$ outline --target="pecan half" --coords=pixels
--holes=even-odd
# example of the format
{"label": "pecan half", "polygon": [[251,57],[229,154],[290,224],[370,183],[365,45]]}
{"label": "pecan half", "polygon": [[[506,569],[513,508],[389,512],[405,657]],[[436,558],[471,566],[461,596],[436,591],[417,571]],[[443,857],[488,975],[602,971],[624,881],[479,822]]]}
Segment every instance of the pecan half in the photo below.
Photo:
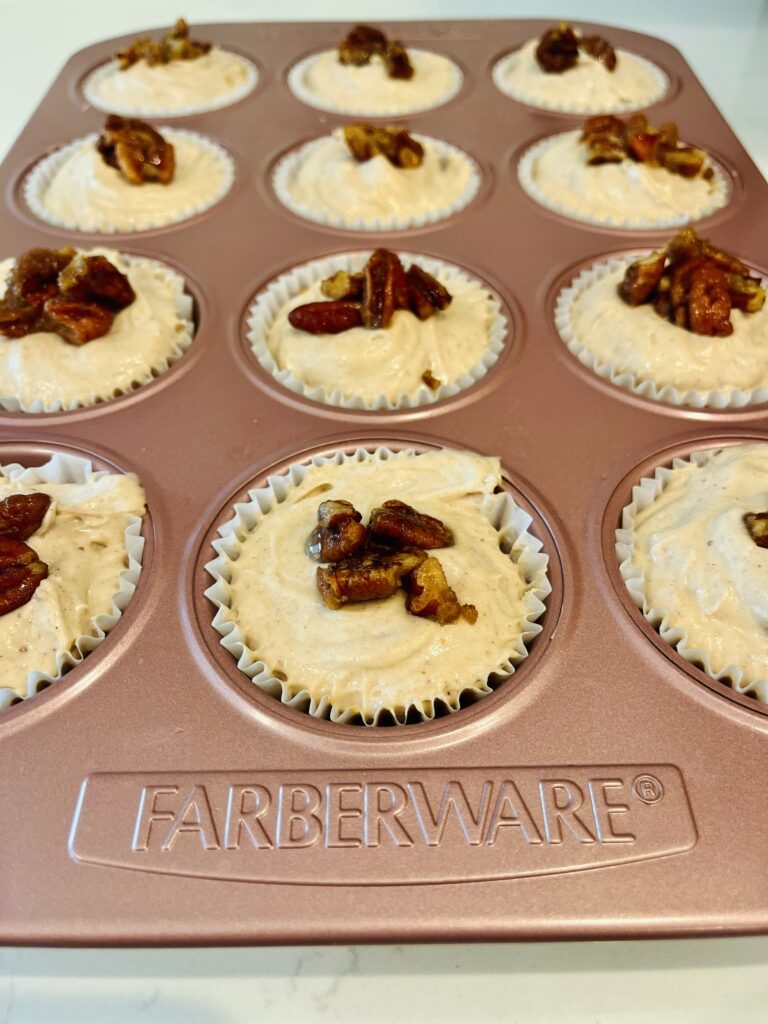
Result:
{"label": "pecan half", "polygon": [[59,288],[58,280],[60,274],[75,256],[75,250],[71,248],[56,250],[41,248],[34,248],[17,257],[7,279],[6,300],[13,300],[36,307],[42,306],[45,300],[58,294]]}
{"label": "pecan half", "polygon": [[30,494],[12,494],[0,501],[0,536],[6,536],[21,540],[25,540],[38,530],[47,512],[51,502],[51,497],[38,491]]}
{"label": "pecan half", "polygon": [[354,159],[359,162],[366,162],[376,156],[384,156],[392,165],[402,169],[410,169],[420,166],[424,157],[424,147],[405,130],[394,127],[379,127],[364,123],[354,123],[344,126],[344,139]]}
{"label": "pecan half", "polygon": [[430,619],[444,625],[457,621],[462,615],[471,625],[476,622],[478,614],[475,605],[461,605],[458,600],[454,591],[448,584],[442,565],[437,558],[430,556],[411,572],[406,581],[408,595],[406,599],[406,608],[410,614]]}
{"label": "pecan half", "polygon": [[743,521],[748,531],[750,536],[758,547],[768,548],[768,512],[761,512],[759,513],[746,513],[743,517]]}
{"label": "pecan half", "polygon": [[387,38],[384,33],[377,29],[366,25],[356,25],[338,47],[338,56],[340,63],[356,66],[362,66],[368,64],[374,54],[383,55],[387,47]]}
{"label": "pecan half", "polygon": [[114,319],[114,311],[94,301],[82,301],[62,296],[50,299],[45,303],[40,321],[40,329],[56,333],[69,344],[79,346],[107,334],[111,327]]}
{"label": "pecan half", "polygon": [[579,47],[592,57],[604,64],[608,71],[613,71],[616,66],[617,60],[615,51],[609,42],[598,34],[593,36],[582,36],[579,40]]}
{"label": "pecan half", "polygon": [[409,80],[414,76],[414,69],[410,61],[407,51],[399,41],[391,41],[387,45],[383,55],[384,63],[389,77],[394,79]]}
{"label": "pecan half", "polygon": [[174,177],[175,163],[174,147],[164,139],[160,133],[147,123],[133,118],[124,118],[118,115],[108,115],[104,128],[97,141],[97,150],[106,164],[118,170],[127,182],[133,185],[141,185],[148,181],[168,185]]}
{"label": "pecan half", "polygon": [[389,500],[371,512],[368,529],[370,537],[377,542],[401,547],[431,549],[448,547],[454,545],[454,534],[439,519],[417,511],[406,503],[398,500]]}
{"label": "pecan half", "polygon": [[351,274],[344,270],[340,270],[332,276],[323,280],[321,284],[321,291],[323,295],[332,300],[345,300],[362,298],[364,283],[364,275],[360,273]]}
{"label": "pecan half", "polygon": [[328,562],[337,562],[354,556],[365,544],[367,533],[361,522],[362,516],[349,501],[342,499],[332,499],[320,503],[317,515],[317,525],[310,534],[306,544],[306,551],[309,557],[317,561]]}
{"label": "pecan half", "polygon": [[121,272],[105,257],[100,255],[92,256],[77,253],[59,275],[58,282],[62,295],[71,300],[88,301],[96,301],[115,310],[123,310],[135,300],[135,293],[126,275]]}
{"label": "pecan half", "polygon": [[704,259],[692,258],[672,267],[669,275],[669,288],[663,290],[657,298],[655,305],[657,311],[680,326],[699,334],[713,336],[729,336],[733,330],[730,320],[731,301],[724,272],[712,263]]}
{"label": "pecan half", "polygon": [[369,555],[340,562],[328,567],[317,567],[316,584],[326,606],[335,610],[348,603],[383,599],[392,596],[399,587],[404,576],[411,572],[427,558],[424,551]]}
{"label": "pecan half", "polygon": [[363,326],[363,321],[359,303],[350,301],[318,301],[297,306],[289,312],[288,319],[291,325],[298,330],[313,334],[337,334],[355,327]]}
{"label": "pecan half", "polygon": [[578,60],[579,43],[576,35],[572,28],[564,22],[547,30],[541,38],[535,51],[535,58],[542,70],[548,73],[561,73],[574,67]]}
{"label": "pecan half", "polygon": [[666,255],[663,251],[653,253],[630,264],[618,289],[621,298],[632,307],[650,301],[659,285],[664,271],[666,260]]}
{"label": "pecan half", "polygon": [[425,320],[437,312],[446,308],[452,302],[452,296],[444,286],[434,277],[414,263],[406,273],[409,305],[412,312],[421,320]]}
{"label": "pecan half", "polygon": [[376,329],[389,326],[396,309],[406,307],[408,303],[408,285],[404,269],[397,255],[387,249],[377,249],[368,260],[364,269],[364,285],[361,312],[363,325],[368,328]]}
{"label": "pecan half", "polygon": [[39,584],[48,576],[48,566],[38,558],[37,553],[22,541],[8,536],[0,536],[0,615],[6,614],[27,603],[32,597]]}

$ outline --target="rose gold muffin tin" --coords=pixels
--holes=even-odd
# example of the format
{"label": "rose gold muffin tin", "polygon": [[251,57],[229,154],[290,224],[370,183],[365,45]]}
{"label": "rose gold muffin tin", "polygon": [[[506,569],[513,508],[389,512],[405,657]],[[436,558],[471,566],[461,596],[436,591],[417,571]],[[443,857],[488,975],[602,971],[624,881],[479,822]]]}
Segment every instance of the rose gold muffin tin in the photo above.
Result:
{"label": "rose gold muffin tin", "polygon": [[[137,472],[148,494],[147,550],[137,594],[108,640],[58,684],[0,715],[1,941],[8,943],[270,943],[647,936],[755,932],[768,929],[766,874],[768,708],[703,675],[665,646],[632,605],[615,566],[613,533],[634,481],[675,454],[747,438],[768,439],[768,409],[693,412],[638,398],[596,378],[571,356],[553,328],[553,298],[580,267],[612,254],[665,240],[667,233],[609,231],[566,220],[535,205],[516,183],[515,160],[533,140],[576,124],[577,118],[529,109],[496,91],[489,74],[496,59],[546,27],[541,21],[385,25],[397,38],[449,55],[464,69],[464,87],[450,104],[401,120],[467,150],[483,168],[480,197],[452,220],[392,237],[335,231],[302,221],[281,208],[270,189],[270,170],[281,153],[343,121],[300,104],[287,89],[286,72],[299,57],[337,43],[342,25],[256,24],[197,27],[195,32],[253,58],[261,74],[255,93],[232,107],[178,121],[225,145],[237,163],[236,186],[215,208],[187,223],[109,240],[122,250],[163,259],[186,275],[200,321],[196,340],[176,365],[147,387],[92,409],[49,415],[0,414],[1,460],[40,463],[55,449],[89,455],[99,465]],[[369,729],[314,720],[257,691],[220,646],[204,591],[214,532],[249,487],[310,453],[379,443],[423,449],[444,444],[500,455],[510,489],[535,518],[532,528],[550,552],[553,593],[529,657],[510,680],[475,705],[427,724]],[[322,407],[287,392],[262,371],[244,340],[247,304],[266,282],[290,266],[330,253],[381,244],[442,258],[485,280],[500,295],[513,328],[506,351],[477,386],[433,407],[383,414]],[[660,64],[673,82],[668,96],[651,110],[653,120],[676,119],[689,139],[710,149],[733,176],[733,199],[701,229],[755,266],[765,265],[766,184],[677,51],[652,37],[605,28],[609,39]],[[123,39],[94,46],[72,57],[1,168],[3,256],[37,245],[63,245],[74,237],[35,220],[20,198],[20,178],[42,153],[98,128],[103,117],[83,103],[79,84]]]}

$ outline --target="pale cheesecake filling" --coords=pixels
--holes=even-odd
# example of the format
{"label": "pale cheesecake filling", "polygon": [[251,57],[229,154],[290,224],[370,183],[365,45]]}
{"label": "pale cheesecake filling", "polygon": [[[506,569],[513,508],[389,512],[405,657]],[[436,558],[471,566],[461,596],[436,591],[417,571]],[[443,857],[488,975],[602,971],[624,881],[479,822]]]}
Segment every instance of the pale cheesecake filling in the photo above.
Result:
{"label": "pale cheesecake filling", "polygon": [[315,106],[352,115],[400,115],[436,106],[453,96],[460,87],[462,76],[456,65],[447,58],[435,53],[409,48],[408,53],[415,74],[409,79],[390,78],[382,58],[375,55],[367,65],[357,66],[341,64],[336,49],[322,52],[304,60],[292,70],[289,80],[299,98]]}
{"label": "pale cheesecake filling", "polygon": [[[162,265],[150,260],[123,255],[111,249],[97,248],[87,251],[87,255],[103,255],[129,279],[136,296],[132,303],[117,314],[108,333],[81,346],[70,345],[53,332],[35,332],[18,339],[0,338],[0,399],[15,399],[25,409],[40,401],[46,409],[55,404],[67,408],[124,393],[162,371],[188,345],[192,331],[192,302],[184,292],[183,279]],[[15,262],[13,258],[0,261],[0,299],[5,295],[8,275]]]}
{"label": "pale cheesecake filling", "polygon": [[530,157],[521,163],[521,179],[530,181],[534,198],[548,206],[575,218],[596,222],[630,226],[682,224],[706,215],[727,202],[728,195],[722,176],[718,171],[708,180],[701,176],[687,178],[656,166],[631,160],[589,166],[587,146],[579,142],[581,129],[556,135],[530,153]]}
{"label": "pale cheesecake filling", "polygon": [[617,62],[614,70],[610,72],[601,61],[580,50],[576,66],[561,73],[546,73],[537,62],[535,54],[540,39],[532,39],[502,61],[496,73],[497,83],[505,91],[524,101],[540,106],[583,113],[614,113],[647,106],[661,98],[667,87],[666,75],[649,62],[623,49],[616,49]]}
{"label": "pale cheesecake filling", "polygon": [[426,387],[423,376],[427,370],[442,384],[454,384],[481,361],[490,344],[490,330],[497,313],[490,294],[477,283],[449,272],[436,276],[452,295],[451,305],[423,322],[408,310],[396,311],[389,327],[379,329],[353,328],[336,335],[315,335],[295,329],[288,321],[289,311],[302,304],[324,300],[320,280],[295,297],[280,310],[266,336],[266,343],[279,370],[288,370],[309,388],[322,388],[329,394],[338,388],[347,397],[359,397],[370,404],[382,395],[393,403],[407,396],[414,397]]}
{"label": "pale cheesecake filling", "polygon": [[151,65],[145,60],[140,60],[124,70],[120,69],[117,61],[112,61],[95,72],[85,83],[84,92],[88,101],[101,110],[126,115],[147,116],[170,115],[178,111],[214,109],[234,101],[247,93],[256,83],[256,70],[250,62],[230,52],[214,47],[207,54],[191,60],[174,60],[166,64]]}
{"label": "pale cheesecake filling", "polygon": [[[242,539],[236,559],[231,563],[230,606],[220,608],[224,616],[238,625],[247,647],[279,677],[290,694],[306,691],[318,702],[325,696],[336,711],[358,711],[368,719],[384,708],[400,712],[409,705],[437,699],[455,702],[463,689],[486,686],[488,676],[512,658],[527,623],[525,597],[535,585],[525,580],[521,567],[500,549],[500,536],[484,510],[501,478],[498,459],[446,450],[415,456],[311,466],[303,480]],[[350,500],[366,522],[373,508],[394,497],[440,519],[455,533],[455,546],[434,551],[459,602],[474,604],[479,612],[474,626],[461,619],[445,627],[406,612],[404,591],[384,600],[348,605],[334,612],[325,607],[314,582],[318,564],[305,555],[305,540],[315,524],[318,503],[335,497]]]}
{"label": "pale cheesecake filling", "polygon": [[743,523],[744,513],[768,511],[768,443],[754,443],[727,447],[701,465],[687,465],[673,470],[659,496],[636,516],[631,561],[642,575],[642,590],[649,606],[662,611],[669,627],[685,629],[688,647],[708,653],[715,673],[734,665],[742,670],[747,681],[768,680],[768,549],[757,546]]}
{"label": "pale cheesecake filling", "polygon": [[614,373],[632,373],[639,382],[650,380],[660,387],[671,386],[681,391],[696,390],[700,392],[750,390],[768,387],[768,305],[753,314],[732,309],[730,317],[734,332],[729,337],[714,337],[697,334],[670,322],[658,315],[649,303],[632,308],[619,297],[617,290],[630,260],[615,269],[608,270],[576,293],[569,307],[568,318],[572,335],[600,364],[609,366]]}
{"label": "pale cheesecake filling", "polygon": [[329,136],[311,142],[290,157],[284,173],[276,172],[276,186],[279,197],[283,191],[288,204],[309,218],[350,227],[383,225],[391,227],[442,218],[471,200],[479,183],[478,171],[473,161],[458,150],[422,136],[415,136],[424,147],[424,159],[420,166],[407,169],[396,167],[380,154],[365,162],[355,161],[338,130]]}
{"label": "pale cheesecake filling", "polygon": [[128,565],[124,532],[134,517],[140,517],[146,508],[144,492],[137,480],[129,475],[109,474],[80,483],[42,483],[31,486],[0,476],[0,500],[11,494],[39,492],[51,495],[52,503],[41,526],[26,542],[48,566],[49,574],[26,604],[0,617],[0,686],[14,690],[21,696],[27,695],[27,675],[36,671],[56,676],[59,658],[73,651],[77,639],[96,633],[95,617],[113,613],[113,596],[120,590],[120,574]]}
{"label": "pale cheesecake filling", "polygon": [[48,159],[54,162],[49,175],[43,161],[32,181],[28,198],[36,212],[54,223],[77,230],[98,232],[135,231],[177,222],[212,205],[228,191],[233,179],[233,167],[230,159],[221,148],[201,137],[185,132],[162,128],[163,137],[175,148],[176,167],[173,179],[167,186],[154,181],[132,186],[115,167],[107,165],[97,151],[95,135],[80,140]]}

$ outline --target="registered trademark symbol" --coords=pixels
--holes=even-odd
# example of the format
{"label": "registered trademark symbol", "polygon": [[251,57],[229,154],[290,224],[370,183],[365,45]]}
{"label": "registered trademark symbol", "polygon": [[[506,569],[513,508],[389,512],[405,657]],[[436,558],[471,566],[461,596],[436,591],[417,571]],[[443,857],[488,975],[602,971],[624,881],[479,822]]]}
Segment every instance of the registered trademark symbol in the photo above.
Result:
{"label": "registered trademark symbol", "polygon": [[647,804],[654,804],[660,801],[664,795],[664,788],[659,779],[652,775],[648,774],[640,774],[634,780],[632,786],[632,791],[638,799]]}

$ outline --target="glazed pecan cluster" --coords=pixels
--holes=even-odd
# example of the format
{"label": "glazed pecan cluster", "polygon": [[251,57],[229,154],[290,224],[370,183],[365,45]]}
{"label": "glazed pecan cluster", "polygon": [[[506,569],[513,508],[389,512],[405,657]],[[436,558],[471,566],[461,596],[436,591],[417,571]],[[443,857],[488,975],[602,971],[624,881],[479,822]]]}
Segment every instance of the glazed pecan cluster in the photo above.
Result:
{"label": "glazed pecan cluster", "polygon": [[452,297],[445,287],[431,275],[414,264],[406,271],[398,256],[387,249],[378,249],[373,253],[360,273],[338,272],[321,283],[321,290],[328,300],[303,304],[290,311],[288,318],[294,328],[312,334],[337,334],[355,327],[374,329],[389,327],[396,310],[409,310],[422,321],[450,305]]}
{"label": "glazed pecan cluster", "polygon": [[626,159],[651,165],[685,177],[695,177],[699,175],[706,179],[712,178],[712,168],[706,163],[707,155],[705,150],[685,145],[679,141],[677,124],[668,121],[659,128],[652,127],[643,113],[637,113],[630,116],[626,122],[613,115],[600,115],[590,118],[585,122],[580,139],[588,148],[588,164],[595,165],[622,161]]}
{"label": "glazed pecan cluster", "polygon": [[389,77],[397,79],[411,79],[414,74],[414,69],[410,62],[407,52],[400,42],[388,40],[385,34],[378,29],[365,25],[356,25],[339,45],[338,52],[339,62],[346,65],[361,66],[368,65],[374,56],[380,57]]}
{"label": "glazed pecan cluster", "polygon": [[127,47],[116,52],[115,57],[119,65],[119,70],[125,70],[141,60],[152,66],[169,63],[175,60],[191,60],[206,55],[211,50],[211,43],[192,40],[189,36],[189,27],[184,19],[180,18],[159,42],[147,37],[140,37]]}
{"label": "glazed pecan cluster", "polygon": [[39,529],[51,502],[50,496],[34,491],[30,494],[13,494],[0,501],[0,615],[4,615],[26,604],[32,597],[37,587],[48,575],[48,565],[40,560],[36,552],[24,542]]}
{"label": "glazed pecan cluster", "polygon": [[455,543],[453,533],[439,519],[420,512],[400,500],[388,500],[371,512],[367,527],[362,524],[362,515],[345,499],[332,499],[321,503],[318,509],[316,526],[307,540],[306,551],[313,560],[331,563],[317,568],[316,584],[326,606],[334,611],[345,604],[388,598],[402,587],[407,591],[406,608],[411,614],[433,620],[442,625],[457,621],[460,617],[472,624],[477,620],[477,609],[472,605],[461,605],[447,581],[439,560],[426,552],[431,549],[450,547]]}
{"label": "glazed pecan cluster", "polygon": [[574,67],[579,60],[579,49],[603,63],[608,71],[614,71],[617,61],[615,51],[609,42],[600,36],[584,36],[574,31],[568,23],[564,22],[547,30],[540,39],[535,52],[537,63],[546,73],[561,73]]}
{"label": "glazed pecan cluster", "polygon": [[662,251],[653,253],[631,264],[618,288],[619,294],[628,305],[635,306],[650,302],[660,316],[696,334],[724,337],[733,333],[730,314],[734,308],[746,313],[759,311],[764,305],[766,293],[759,278],[750,276],[748,268],[741,261],[714,247],[706,239],[699,239],[691,227],[679,232]]}
{"label": "glazed pecan cluster", "polygon": [[757,546],[764,548],[768,548],[768,512],[761,512],[759,513],[746,513],[743,517],[743,521],[750,536]]}
{"label": "glazed pecan cluster", "polygon": [[384,156],[392,165],[401,169],[412,169],[422,164],[424,155],[423,146],[405,130],[395,127],[380,127],[365,123],[354,123],[344,126],[344,140],[354,159],[358,162],[366,162],[376,156]]}
{"label": "glazed pecan cluster", "polygon": [[0,303],[0,334],[8,338],[19,338],[34,332],[53,332],[70,344],[79,346],[104,335],[110,330],[116,314],[134,301],[135,295],[128,279],[103,256],[85,256],[69,248],[54,250],[40,248],[28,251],[17,259],[8,276],[5,294]]}
{"label": "glazed pecan cluster", "polygon": [[124,118],[118,115],[108,115],[104,128],[96,143],[97,150],[106,164],[118,170],[124,179],[133,185],[143,185],[146,181],[167,185],[173,180],[175,169],[175,153],[173,145],[167,142],[159,132],[147,123],[133,118]]}

